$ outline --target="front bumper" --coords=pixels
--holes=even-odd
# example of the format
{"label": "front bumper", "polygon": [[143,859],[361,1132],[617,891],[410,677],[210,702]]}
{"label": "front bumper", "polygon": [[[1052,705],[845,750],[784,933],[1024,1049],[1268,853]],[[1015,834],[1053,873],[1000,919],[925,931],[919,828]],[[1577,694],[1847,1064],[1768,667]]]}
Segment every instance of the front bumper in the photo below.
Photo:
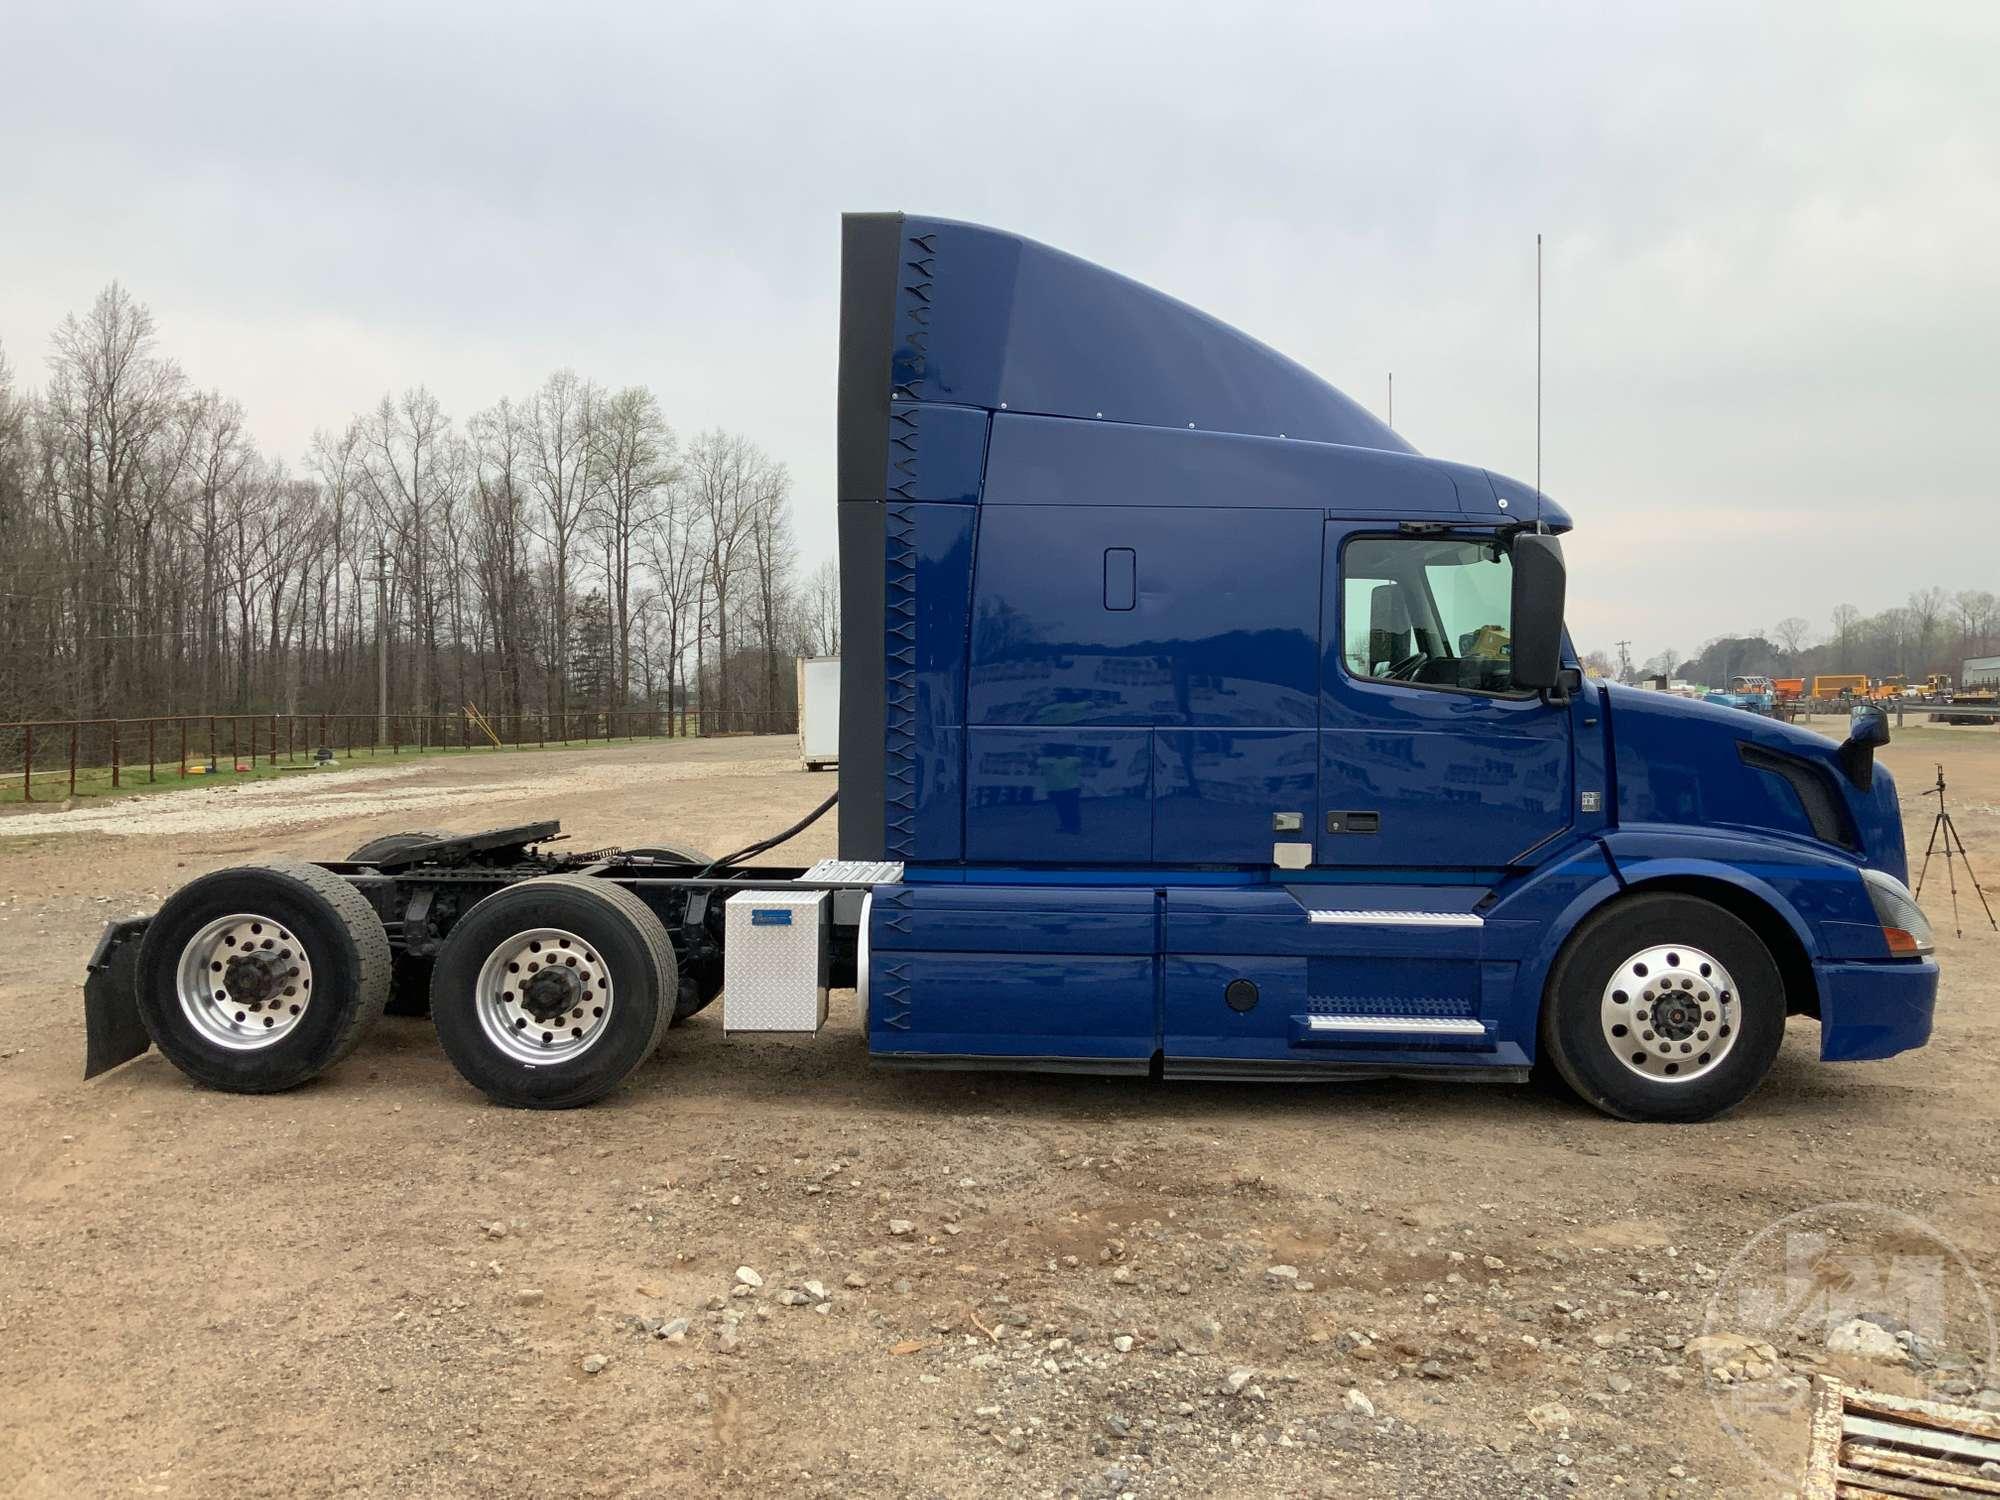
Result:
{"label": "front bumper", "polygon": [[1815,965],[1821,1000],[1821,1061],[1855,1061],[1885,1058],[1923,1045],[1930,1037],[1940,970],[1933,959],[1914,962],[1823,962]]}

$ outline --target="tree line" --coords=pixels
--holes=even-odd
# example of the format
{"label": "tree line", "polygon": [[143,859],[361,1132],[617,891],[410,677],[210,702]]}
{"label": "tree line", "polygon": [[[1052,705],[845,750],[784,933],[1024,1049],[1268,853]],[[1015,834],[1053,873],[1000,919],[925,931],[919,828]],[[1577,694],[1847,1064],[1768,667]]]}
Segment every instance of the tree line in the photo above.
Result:
{"label": "tree line", "polygon": [[1663,675],[1714,687],[1725,687],[1731,676],[1812,677],[1816,675],[1864,673],[1873,679],[1898,675],[1915,682],[1940,673],[1957,682],[1965,659],[2000,653],[2000,594],[1982,589],[1953,591],[1933,586],[1910,593],[1905,604],[1867,615],[1851,603],[1838,604],[1831,612],[1828,632],[1821,633],[1806,617],[1788,616],[1769,629],[1710,638],[1695,656],[1684,658],[1670,646],[1635,666],[1622,644],[1617,655],[1601,650],[1587,654],[1584,664],[1597,675],[1635,681],[1642,676]]}
{"label": "tree line", "polygon": [[230,712],[455,714],[469,702],[491,715],[651,707],[722,730],[789,728],[794,689],[791,656],[838,654],[837,574],[830,560],[801,578],[787,469],[746,436],[717,428],[683,440],[645,386],[606,387],[564,368],[521,397],[505,397],[457,424],[421,384],[316,434],[296,469],[256,444],[239,400],[198,388],[161,348],[151,312],[116,282],[51,336],[45,385],[30,389],[0,347],[0,720]]}

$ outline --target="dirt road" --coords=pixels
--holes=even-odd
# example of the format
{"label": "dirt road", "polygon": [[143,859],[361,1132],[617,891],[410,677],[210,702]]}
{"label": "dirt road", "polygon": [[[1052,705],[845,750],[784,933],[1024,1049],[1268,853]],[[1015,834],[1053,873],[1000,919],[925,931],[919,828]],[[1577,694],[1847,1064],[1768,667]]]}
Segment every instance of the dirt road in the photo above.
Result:
{"label": "dirt road", "polygon": [[[231,1097],[195,1090],[155,1053],[85,1085],[78,979],[102,920],[148,908],[190,875],[275,848],[332,858],[377,832],[558,816],[583,846],[654,837],[722,849],[784,825],[833,788],[795,769],[786,741],[752,739],[334,773],[301,785],[177,793],[84,812],[0,820],[0,1117],[7,1129],[0,1216],[0,1494],[31,1496],[615,1496],[738,1491],[816,1495],[1699,1495],[1785,1492],[1720,1426],[1693,1340],[1734,1257],[1774,1220],[1831,1200],[1866,1200],[1924,1220],[2000,1292],[2000,938],[1968,919],[1962,941],[1939,924],[1946,979],[1933,1045],[1885,1064],[1821,1067],[1814,1024],[1796,1021],[1772,1078],[1730,1119],[1674,1129],[1621,1126],[1534,1088],[1402,1085],[1259,1087],[872,1071],[846,1005],[818,1042],[724,1040],[714,1011],[681,1028],[620,1094],[588,1111],[550,1116],[490,1108],[452,1073],[421,1020],[389,1020],[338,1070],[289,1096]],[[1891,750],[1916,851],[1928,831],[1930,761],[1946,759],[1961,831],[2000,888],[2000,732],[1904,730]],[[1948,1347],[1878,1382],[1971,1395],[2000,1377],[1964,1366],[1985,1349]],[[1780,1397],[1829,1355],[1803,1338],[1736,1372]],[[1762,1451],[1795,1458],[1804,1424],[1782,1416],[1752,1432]],[[830,819],[795,846],[801,859],[833,851]]]}

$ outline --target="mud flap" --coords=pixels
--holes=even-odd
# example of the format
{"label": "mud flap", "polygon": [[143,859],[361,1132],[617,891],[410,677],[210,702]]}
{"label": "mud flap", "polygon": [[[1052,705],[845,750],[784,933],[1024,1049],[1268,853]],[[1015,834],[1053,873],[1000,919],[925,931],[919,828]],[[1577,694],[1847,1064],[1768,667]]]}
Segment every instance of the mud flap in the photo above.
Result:
{"label": "mud flap", "polygon": [[152,1043],[139,1015],[136,996],[136,974],[140,940],[151,918],[133,918],[108,923],[88,964],[84,992],[87,1048],[85,1078],[91,1078],[145,1053]]}

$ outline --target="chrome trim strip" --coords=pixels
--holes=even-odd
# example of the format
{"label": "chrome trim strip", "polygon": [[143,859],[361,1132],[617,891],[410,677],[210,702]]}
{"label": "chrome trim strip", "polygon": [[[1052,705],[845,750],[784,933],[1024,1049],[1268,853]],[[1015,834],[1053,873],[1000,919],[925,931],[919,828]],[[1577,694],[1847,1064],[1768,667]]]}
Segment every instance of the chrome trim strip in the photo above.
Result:
{"label": "chrome trim strip", "polygon": [[1314,909],[1309,911],[1309,921],[1314,924],[1439,927],[1450,928],[1481,928],[1485,920],[1478,914],[1466,912],[1405,911],[1393,910],[1330,910]]}
{"label": "chrome trim strip", "polygon": [[1380,1032],[1398,1034],[1453,1036],[1484,1036],[1484,1024],[1475,1019],[1386,1016],[1342,1016],[1312,1015],[1305,1018],[1308,1028],[1313,1031],[1352,1032]]}

